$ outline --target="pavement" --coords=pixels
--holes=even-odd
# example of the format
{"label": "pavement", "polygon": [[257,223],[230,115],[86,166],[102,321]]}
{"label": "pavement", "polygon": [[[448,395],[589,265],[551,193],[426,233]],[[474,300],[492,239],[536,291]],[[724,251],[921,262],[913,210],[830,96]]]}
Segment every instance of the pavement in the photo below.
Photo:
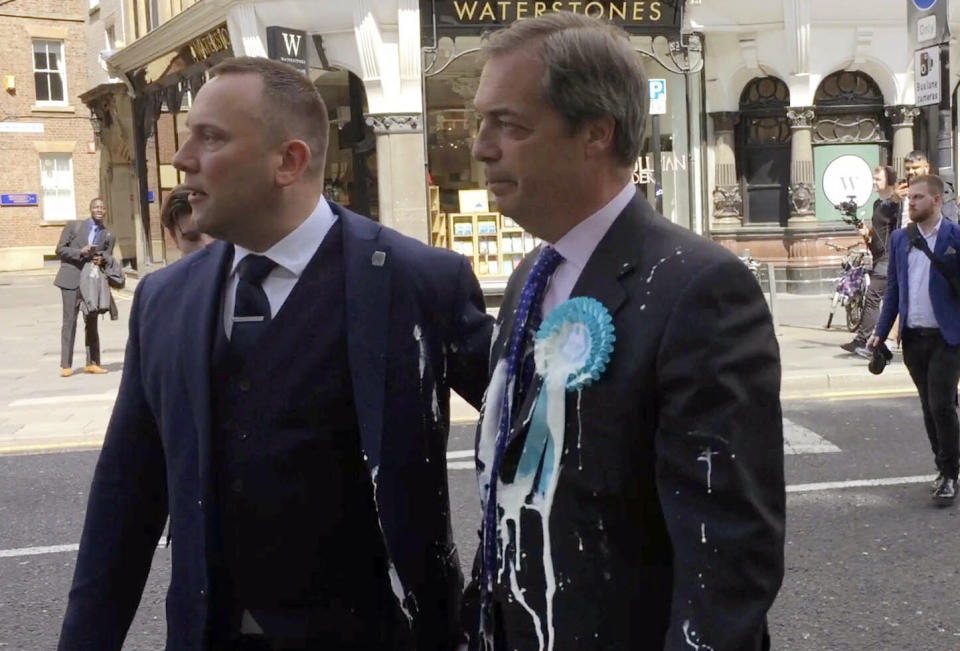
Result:
{"label": "pavement", "polygon": [[[0,273],[0,344],[5,352],[0,374],[0,453],[25,453],[98,447],[102,440],[119,381],[127,335],[127,321],[136,278],[129,278],[125,289],[115,292],[121,318],[114,322],[105,317],[100,320],[102,364],[111,372],[105,375],[83,374],[83,326],[78,324],[73,378],[58,377],[61,310],[59,290],[52,285],[55,267],[39,271]],[[778,294],[774,308],[783,369],[781,396],[785,400],[916,394],[895,342],[888,342],[895,358],[879,377],[868,373],[867,360],[845,353],[839,346],[853,338],[843,327],[844,315],[838,310],[833,328],[824,329],[829,309],[829,296],[805,296]],[[464,424],[476,421],[477,411],[455,395],[450,408],[453,420]]]}

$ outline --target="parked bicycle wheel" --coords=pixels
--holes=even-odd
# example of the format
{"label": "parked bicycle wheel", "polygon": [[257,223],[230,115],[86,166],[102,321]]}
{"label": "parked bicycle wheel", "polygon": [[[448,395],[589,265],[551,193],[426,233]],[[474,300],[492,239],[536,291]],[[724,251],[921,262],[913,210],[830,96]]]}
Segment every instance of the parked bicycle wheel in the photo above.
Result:
{"label": "parked bicycle wheel", "polygon": [[858,292],[849,299],[846,305],[846,327],[849,332],[856,332],[862,322],[863,317],[864,295],[862,292]]}

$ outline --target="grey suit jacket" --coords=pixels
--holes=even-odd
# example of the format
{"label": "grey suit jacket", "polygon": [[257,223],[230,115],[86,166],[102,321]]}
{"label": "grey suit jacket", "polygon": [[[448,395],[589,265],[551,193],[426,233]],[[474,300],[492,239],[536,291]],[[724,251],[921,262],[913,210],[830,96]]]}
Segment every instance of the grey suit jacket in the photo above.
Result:
{"label": "grey suit jacket", "polygon": [[[83,257],[81,253],[82,248],[88,244],[89,223],[91,218],[83,220],[76,220],[65,225],[56,248],[56,254],[61,261],[61,265],[54,282],[55,286],[65,289],[75,289],[79,287],[81,270],[86,262],[90,260],[92,256]],[[113,261],[112,254],[115,242],[115,236],[104,227],[97,235],[94,244],[96,253],[103,255],[109,266]]]}

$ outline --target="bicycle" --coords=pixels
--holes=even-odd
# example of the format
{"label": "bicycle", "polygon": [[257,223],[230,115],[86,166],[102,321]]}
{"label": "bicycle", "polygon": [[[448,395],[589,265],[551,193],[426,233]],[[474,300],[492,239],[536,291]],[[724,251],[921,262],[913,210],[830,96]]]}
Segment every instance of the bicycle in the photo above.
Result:
{"label": "bicycle", "polygon": [[831,302],[830,310],[825,328],[829,329],[832,324],[834,314],[838,306],[844,306],[846,318],[846,329],[850,332],[855,332],[859,327],[862,321],[866,291],[869,286],[870,280],[867,268],[869,252],[858,243],[845,247],[839,246],[829,242],[824,242],[825,246],[843,254],[841,265],[842,270],[837,282]]}

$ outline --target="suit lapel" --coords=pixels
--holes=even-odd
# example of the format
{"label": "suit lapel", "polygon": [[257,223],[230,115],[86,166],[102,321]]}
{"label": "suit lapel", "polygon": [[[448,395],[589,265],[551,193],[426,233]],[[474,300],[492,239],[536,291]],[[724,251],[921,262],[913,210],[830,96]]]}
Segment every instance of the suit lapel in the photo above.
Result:
{"label": "suit lapel", "polygon": [[190,265],[187,283],[195,284],[192,290],[182,292],[182,322],[177,326],[181,329],[182,369],[198,439],[199,474],[202,485],[206,485],[211,459],[210,453],[211,437],[210,369],[215,328],[222,327],[221,298],[228,264],[232,257],[232,246],[224,242],[216,242],[197,255]]}
{"label": "suit lapel", "polygon": [[371,473],[376,473],[379,467],[384,415],[384,398],[386,382],[386,365],[391,303],[391,272],[392,262],[389,248],[378,243],[380,225],[331,203],[331,207],[341,220],[343,227],[343,242],[345,273],[348,357],[361,439],[366,462]]}
{"label": "suit lapel", "polygon": [[[647,212],[653,214],[651,208],[638,195],[630,202],[613,223],[592,254],[571,292],[571,297],[592,297],[601,302],[612,315],[616,315],[627,299],[627,293],[622,284],[622,279],[633,271],[637,264],[643,233],[641,222]],[[539,375],[535,375],[531,387],[519,409],[507,441],[508,448],[524,433],[526,428],[519,425],[529,420],[542,385],[542,380]]]}

